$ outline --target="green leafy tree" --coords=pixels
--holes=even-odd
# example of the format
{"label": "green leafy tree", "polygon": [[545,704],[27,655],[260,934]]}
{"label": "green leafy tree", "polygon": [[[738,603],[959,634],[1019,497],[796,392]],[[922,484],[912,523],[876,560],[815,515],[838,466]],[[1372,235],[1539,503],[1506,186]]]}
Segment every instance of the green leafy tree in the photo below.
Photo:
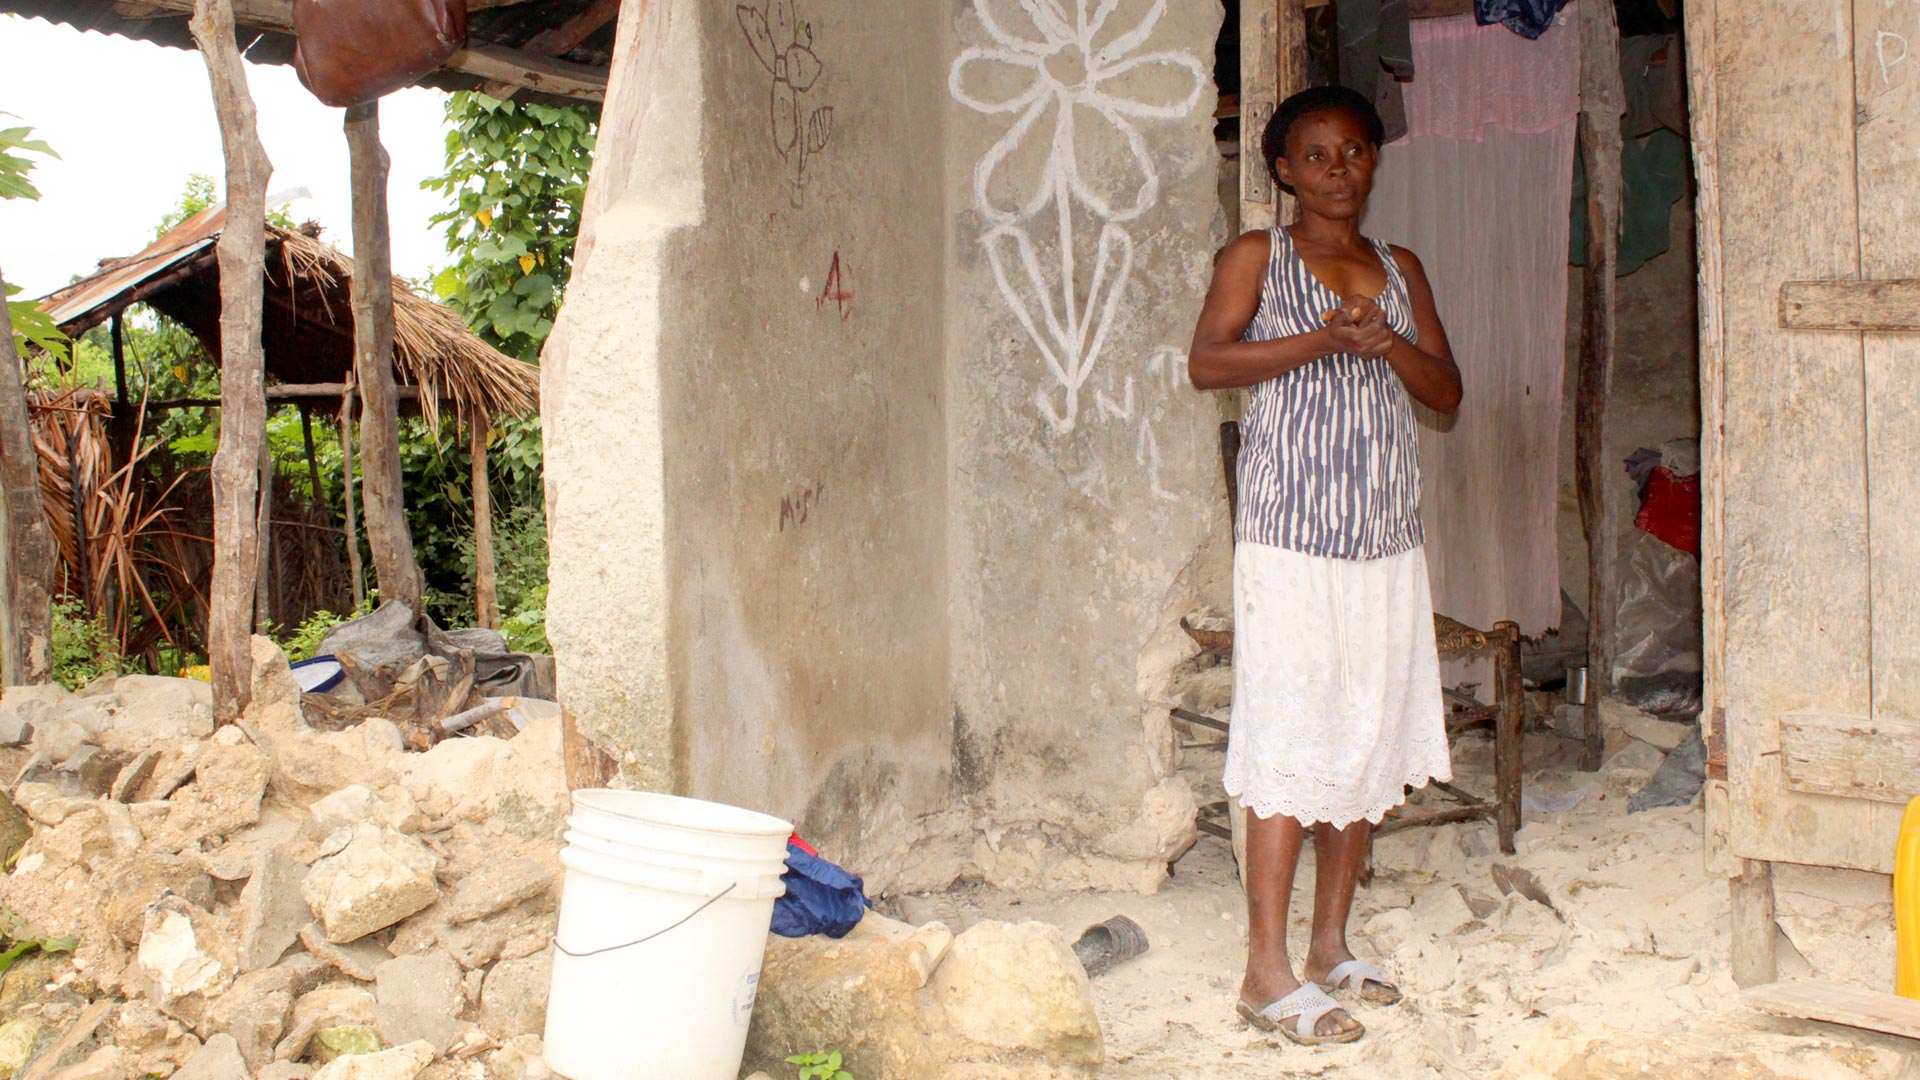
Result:
{"label": "green leafy tree", "polygon": [[422,187],[445,194],[453,205],[431,220],[443,228],[448,250],[456,260],[433,278],[435,295],[461,313],[478,333],[508,354],[533,362],[552,328],[570,271],[595,136],[595,116],[588,108],[503,101],[478,92],[464,91],[448,96],[447,173],[424,182]]}
{"label": "green leafy tree", "polygon": [[[0,129],[0,199],[38,200],[42,194],[27,176],[38,163],[30,154],[58,160],[59,156],[45,141],[31,138],[32,128],[22,125]],[[15,353],[24,357],[40,350],[64,362],[67,356],[68,342],[55,323],[31,301],[11,299],[22,290],[19,286],[0,283],[12,325]],[[11,112],[0,115],[12,117]]]}

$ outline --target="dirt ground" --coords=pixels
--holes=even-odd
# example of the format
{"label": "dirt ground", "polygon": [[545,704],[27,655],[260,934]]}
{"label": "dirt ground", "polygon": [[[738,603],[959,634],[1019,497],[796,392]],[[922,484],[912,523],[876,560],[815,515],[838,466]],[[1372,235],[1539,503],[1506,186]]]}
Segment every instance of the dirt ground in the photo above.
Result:
{"label": "dirt ground", "polygon": [[[1106,1040],[1106,1077],[1125,1080],[1179,1076],[1485,1077],[1568,1080],[1608,1077],[1829,1078],[1920,1079],[1920,1044],[1839,1027],[1769,1018],[1743,1005],[1728,970],[1728,887],[1705,868],[1699,807],[1627,814],[1627,800],[1661,758],[1653,748],[1623,737],[1600,774],[1577,773],[1572,743],[1530,735],[1527,783],[1537,799],[1580,800],[1563,813],[1528,812],[1515,857],[1499,856],[1491,824],[1453,825],[1386,836],[1375,847],[1375,879],[1356,896],[1352,947],[1396,975],[1408,998],[1395,1008],[1355,1007],[1369,1034],[1355,1045],[1308,1049],[1248,1029],[1232,1012],[1244,955],[1245,912],[1228,843],[1203,836],[1157,896],[1099,894],[1013,895],[979,887],[904,900],[904,913],[916,921],[1037,920],[1057,925],[1072,939],[1085,927],[1118,913],[1138,921],[1153,942],[1149,953],[1093,980]],[[1859,882],[1852,904],[1824,886],[1815,902],[1782,885],[1782,925],[1797,934],[1812,966],[1788,942],[1786,974],[1852,975],[1877,988],[1891,979],[1891,910],[1878,904],[1885,878]],[[1456,773],[1468,790],[1490,789],[1490,742],[1470,735],[1455,745]],[[1295,957],[1304,956],[1313,882],[1311,852],[1303,858],[1293,910]],[[1184,768],[1203,798],[1218,798],[1218,752],[1189,750]],[[1503,891],[1493,875],[1497,866],[1530,871],[1550,905]]]}

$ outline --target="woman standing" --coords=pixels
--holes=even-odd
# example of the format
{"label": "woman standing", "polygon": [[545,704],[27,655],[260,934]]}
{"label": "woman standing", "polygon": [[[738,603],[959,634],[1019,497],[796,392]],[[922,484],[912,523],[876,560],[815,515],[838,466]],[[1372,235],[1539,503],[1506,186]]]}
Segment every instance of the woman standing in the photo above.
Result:
{"label": "woman standing", "polygon": [[[1263,156],[1279,185],[1298,199],[1298,217],[1287,227],[1246,233],[1220,257],[1190,350],[1190,378],[1201,389],[1250,387],[1239,466],[1240,501],[1236,517],[1234,703],[1225,774],[1225,790],[1248,810],[1246,859],[1251,946],[1237,1011],[1251,1023],[1304,1044],[1353,1041],[1365,1030],[1326,993],[1343,990],[1368,1003],[1393,1004],[1402,996],[1383,972],[1349,952],[1345,927],[1371,828],[1416,785],[1451,778],[1419,508],[1421,484],[1412,401],[1444,413],[1457,409],[1463,391],[1424,271],[1412,252],[1363,237],[1360,230],[1384,131],[1367,99],[1342,87],[1317,87],[1292,96],[1277,109],[1263,136]],[[1288,908],[1300,849],[1309,828],[1315,833],[1316,879],[1311,946],[1298,979],[1286,948]]]}

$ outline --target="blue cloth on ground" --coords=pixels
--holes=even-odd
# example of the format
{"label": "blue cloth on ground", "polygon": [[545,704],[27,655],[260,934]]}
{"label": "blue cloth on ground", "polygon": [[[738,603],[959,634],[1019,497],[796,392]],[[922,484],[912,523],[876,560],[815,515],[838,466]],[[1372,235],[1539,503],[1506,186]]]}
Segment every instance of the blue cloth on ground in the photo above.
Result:
{"label": "blue cloth on ground", "polygon": [[835,939],[845,936],[861,919],[867,906],[862,879],[836,865],[789,842],[786,863],[788,868],[781,878],[787,892],[775,901],[771,927],[772,932],[788,938],[820,933]]}

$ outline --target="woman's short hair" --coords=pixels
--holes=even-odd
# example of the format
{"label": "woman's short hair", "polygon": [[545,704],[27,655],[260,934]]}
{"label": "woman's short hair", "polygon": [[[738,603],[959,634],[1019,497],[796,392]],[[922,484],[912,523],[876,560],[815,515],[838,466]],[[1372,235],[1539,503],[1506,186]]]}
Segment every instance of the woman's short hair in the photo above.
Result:
{"label": "woman's short hair", "polygon": [[1280,180],[1275,162],[1285,154],[1288,135],[1296,122],[1309,114],[1338,109],[1351,110],[1361,119],[1369,141],[1376,149],[1386,141],[1384,124],[1376,108],[1367,97],[1348,87],[1336,85],[1311,87],[1290,96],[1278,106],[1265,128],[1261,145],[1262,155],[1275,182],[1290,195],[1295,192],[1292,186]]}

